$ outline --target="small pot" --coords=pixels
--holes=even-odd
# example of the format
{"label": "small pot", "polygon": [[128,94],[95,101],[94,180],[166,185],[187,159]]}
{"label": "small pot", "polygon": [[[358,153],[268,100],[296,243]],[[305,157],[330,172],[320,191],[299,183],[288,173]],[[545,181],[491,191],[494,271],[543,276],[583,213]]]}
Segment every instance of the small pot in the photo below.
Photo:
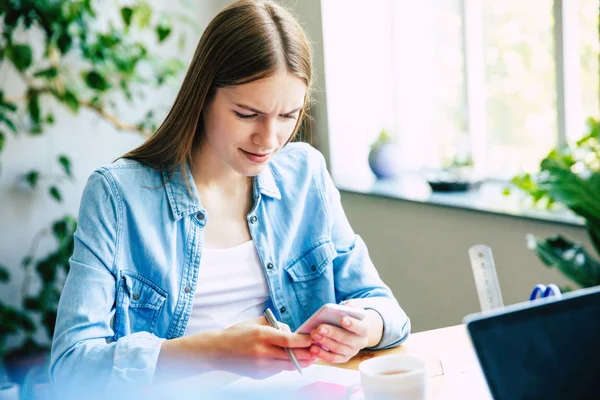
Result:
{"label": "small pot", "polygon": [[394,179],[399,178],[401,173],[400,150],[399,146],[394,143],[386,143],[379,146],[372,148],[369,154],[368,160],[370,168],[378,179]]}

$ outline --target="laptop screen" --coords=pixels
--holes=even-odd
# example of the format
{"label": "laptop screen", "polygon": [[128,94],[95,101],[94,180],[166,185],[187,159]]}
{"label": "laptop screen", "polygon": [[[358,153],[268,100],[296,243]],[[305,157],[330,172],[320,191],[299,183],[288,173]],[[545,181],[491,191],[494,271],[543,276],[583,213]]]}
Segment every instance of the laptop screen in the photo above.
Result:
{"label": "laptop screen", "polygon": [[472,341],[491,392],[496,400],[521,399],[600,399],[600,388],[597,383],[600,377],[600,291],[595,291],[566,298],[560,301],[545,302],[502,314],[483,318],[469,322],[468,327]]}

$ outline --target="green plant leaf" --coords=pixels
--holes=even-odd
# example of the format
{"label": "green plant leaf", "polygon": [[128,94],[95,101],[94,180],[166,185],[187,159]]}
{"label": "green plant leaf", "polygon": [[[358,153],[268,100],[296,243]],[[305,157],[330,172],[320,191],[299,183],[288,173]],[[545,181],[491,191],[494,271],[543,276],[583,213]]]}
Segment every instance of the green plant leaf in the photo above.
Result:
{"label": "green plant leaf", "polygon": [[4,332],[16,332],[20,328],[26,332],[30,333],[35,331],[35,325],[29,316],[25,313],[14,308],[10,306],[0,304],[0,326],[2,326]]}
{"label": "green plant leaf", "polygon": [[590,287],[600,285],[600,263],[593,258],[579,245],[567,240],[559,235],[546,239],[539,239],[528,234],[528,242],[529,247],[535,250],[542,262],[550,267],[554,267],[561,271],[567,277],[582,287]]}
{"label": "green plant leaf", "polygon": [[44,283],[47,284],[54,281],[56,277],[56,265],[51,261],[53,260],[45,259],[37,263],[36,270]]}
{"label": "green plant leaf", "polygon": [[186,43],[186,38],[184,34],[180,34],[178,40],[177,45],[179,52],[184,51]]}
{"label": "green plant leaf", "polygon": [[51,311],[56,309],[60,296],[60,292],[50,285],[46,285],[41,291],[39,297],[39,301],[43,311]]}
{"label": "green plant leaf", "polygon": [[121,15],[124,23],[126,27],[129,27],[131,23],[134,10],[130,7],[124,7],[122,8],[121,9]]}
{"label": "green plant leaf", "polygon": [[135,11],[135,20],[137,24],[140,28],[145,28],[149,26],[151,20],[152,14],[152,8],[146,1],[142,1],[137,4]]}
{"label": "green plant leaf", "polygon": [[72,38],[71,36],[68,32],[64,31],[60,33],[56,42],[58,48],[62,54],[64,54],[68,52],[72,45]]}
{"label": "green plant leaf", "polygon": [[17,129],[14,123],[3,114],[0,114],[0,121],[5,123],[12,132],[16,134],[17,133]]}
{"label": "green plant leaf", "polygon": [[28,255],[29,256],[24,257],[22,261],[21,260],[21,265],[25,268],[32,264],[33,259],[32,257]]}
{"label": "green plant leaf", "polygon": [[57,315],[56,311],[48,311],[43,315],[42,319],[42,323],[46,329],[46,332],[49,338],[52,338],[54,334],[54,330],[56,322]]}
{"label": "green plant leaf", "polygon": [[0,108],[2,108],[6,109],[11,112],[15,112],[17,110],[17,106],[13,103],[7,102],[3,102],[1,103],[0,104]]}
{"label": "green plant leaf", "polygon": [[61,99],[66,106],[74,113],[77,113],[79,109],[80,105],[78,98],[77,98],[73,92],[69,90],[65,90],[63,94]]}
{"label": "green plant leaf", "polygon": [[5,142],[5,137],[4,133],[0,131],[0,153],[3,150]]}
{"label": "green plant leaf", "polygon": [[31,65],[33,56],[32,51],[30,46],[23,44],[14,44],[8,48],[8,54],[9,58],[15,66],[19,71],[23,71],[27,69]]}
{"label": "green plant leaf", "polygon": [[53,79],[54,78],[58,75],[58,71],[56,67],[51,67],[49,68],[37,71],[32,75],[35,77],[41,77],[49,79]]}
{"label": "green plant leaf", "polygon": [[39,172],[35,170],[30,171],[24,175],[24,178],[28,183],[32,189],[35,188],[40,176]]}
{"label": "green plant leaf", "polygon": [[591,138],[598,139],[596,140],[600,139],[600,119],[596,119],[592,117],[590,117],[586,120],[586,124],[588,131],[587,136]]}
{"label": "green plant leaf", "polygon": [[65,155],[61,155],[60,157],[59,155],[58,161],[61,165],[63,168],[63,169],[67,176],[72,177],[71,170],[71,163],[70,159],[66,156]]}
{"label": "green plant leaf", "polygon": [[10,278],[10,276],[8,268],[3,265],[0,265],[0,282],[8,282]]}
{"label": "green plant leaf", "polygon": [[62,201],[62,197],[60,192],[56,186],[51,186],[49,189],[49,193],[53,199],[54,198],[56,201],[60,202]]}
{"label": "green plant leaf", "polygon": [[27,315],[25,313],[21,313],[20,316],[20,323],[24,331],[28,333],[32,333],[35,332],[36,328],[35,329],[35,324],[31,318]]}
{"label": "green plant leaf", "polygon": [[67,223],[63,220],[59,220],[53,224],[53,233],[56,238],[60,240],[63,240],[67,235]]}
{"label": "green plant leaf", "polygon": [[42,310],[41,302],[40,301],[38,297],[26,297],[23,302],[24,307],[29,310],[33,310],[38,311]]}
{"label": "green plant leaf", "polygon": [[96,109],[101,110],[103,106],[102,100],[98,96],[94,96],[90,101],[91,108],[92,107]]}
{"label": "green plant leaf", "polygon": [[159,43],[162,43],[169,36],[171,32],[171,28],[167,20],[163,19],[159,25],[157,26],[156,31],[158,38]]}
{"label": "green plant leaf", "polygon": [[540,187],[544,188],[554,200],[561,202],[577,214],[586,219],[596,220],[600,221],[600,173],[592,173],[589,178],[584,179],[575,174],[555,160],[546,159],[543,163],[543,168],[549,175],[540,183]]}
{"label": "green plant leaf", "polygon": [[110,84],[106,81],[105,77],[95,70],[92,70],[87,72],[83,72],[83,77],[85,81],[87,86],[95,90],[104,91],[110,88]]}
{"label": "green plant leaf", "polygon": [[0,108],[2,108],[6,109],[11,112],[15,112],[17,108],[17,106],[13,103],[9,102],[4,99],[4,93],[1,89],[0,92]]}
{"label": "green plant leaf", "polygon": [[30,89],[27,96],[28,102],[28,111],[33,123],[36,125],[39,125],[41,119],[41,115],[39,99],[39,92],[35,90]]}
{"label": "green plant leaf", "polygon": [[374,149],[380,147],[381,145],[393,142],[394,140],[393,136],[390,134],[388,130],[384,129],[382,129],[378,137],[371,145],[371,149]]}
{"label": "green plant leaf", "polygon": [[593,244],[596,251],[596,254],[600,254],[600,221],[588,220],[586,222],[586,226],[588,234],[592,243]]}

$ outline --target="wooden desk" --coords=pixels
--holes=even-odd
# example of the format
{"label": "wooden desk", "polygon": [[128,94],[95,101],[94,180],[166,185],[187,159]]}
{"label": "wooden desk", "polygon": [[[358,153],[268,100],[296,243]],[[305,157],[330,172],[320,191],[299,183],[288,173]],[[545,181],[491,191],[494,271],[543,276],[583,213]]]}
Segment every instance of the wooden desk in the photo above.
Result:
{"label": "wooden desk", "polygon": [[451,376],[445,375],[439,358],[446,353],[467,351],[473,348],[464,324],[412,334],[401,346],[392,349],[377,351],[363,351],[346,363],[342,364],[327,364],[333,366],[350,369],[358,369],[359,363],[367,359],[388,354],[408,354],[423,358],[427,361],[430,378],[430,392],[428,398],[432,400],[470,398],[485,399],[489,397],[483,376],[474,373],[466,378],[455,375]]}
{"label": "wooden desk", "polygon": [[[412,334],[401,346],[393,349],[377,351],[363,351],[345,364],[329,364],[322,361],[316,363],[356,370],[361,361],[371,358],[394,353],[408,354],[423,358],[427,361],[430,378],[429,383],[429,393],[428,400],[439,400],[472,399],[481,400],[490,399],[483,377],[475,374],[465,377],[459,376],[456,372],[452,375],[444,374],[441,364],[440,359],[444,354],[471,350],[472,346],[464,325],[450,327]],[[165,385],[165,393],[177,390],[181,394],[182,388],[189,388],[190,392],[197,396],[197,388],[209,385],[225,386],[241,378],[237,375],[220,371],[208,373],[174,382],[176,386]]]}

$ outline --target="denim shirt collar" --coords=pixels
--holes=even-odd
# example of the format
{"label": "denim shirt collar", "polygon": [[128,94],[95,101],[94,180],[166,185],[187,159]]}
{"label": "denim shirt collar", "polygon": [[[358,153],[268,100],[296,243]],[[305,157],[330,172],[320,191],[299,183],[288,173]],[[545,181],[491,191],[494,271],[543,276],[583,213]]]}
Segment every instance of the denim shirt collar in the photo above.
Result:
{"label": "denim shirt collar", "polygon": [[[192,176],[188,163],[185,166],[186,172],[185,176],[181,172],[181,166],[177,166],[173,171],[162,171],[164,185],[172,212],[176,220],[179,220],[185,216],[190,215],[202,210],[201,204],[195,183]],[[281,199],[281,194],[277,186],[270,164],[254,179],[254,184],[255,188],[260,194],[277,199]],[[191,197],[187,184],[192,192]]]}
{"label": "denim shirt collar", "polygon": [[277,199],[281,199],[281,194],[274,177],[274,174],[271,168],[270,162],[263,170],[255,179],[255,184],[261,194],[270,197]]}

